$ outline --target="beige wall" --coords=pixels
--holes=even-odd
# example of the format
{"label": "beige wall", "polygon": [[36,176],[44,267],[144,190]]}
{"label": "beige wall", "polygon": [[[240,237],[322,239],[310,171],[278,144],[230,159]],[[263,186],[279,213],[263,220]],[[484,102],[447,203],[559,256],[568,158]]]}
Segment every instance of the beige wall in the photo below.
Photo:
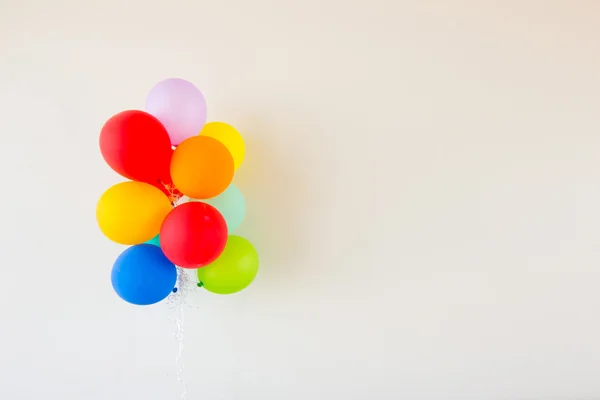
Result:
{"label": "beige wall", "polygon": [[262,270],[253,286],[237,296],[221,297],[199,292],[190,300],[200,308],[186,310],[185,374],[190,399],[290,400],[377,399],[600,399],[600,1],[426,1],[374,0],[84,1],[0,0],[0,81],[1,261],[0,397],[8,399],[115,400],[176,398],[180,393],[174,376],[176,344],[171,335],[175,328],[166,305],[144,308],[129,307],[113,294],[109,278],[111,264],[122,248],[104,239],[94,222],[94,206],[103,190],[120,179],[102,162],[96,136],[104,120],[121,109],[143,107],[145,96],[154,83],[170,75],[194,81],[207,95],[210,120],[222,119],[239,127],[248,142],[247,159],[236,180],[247,197],[249,214],[240,232],[255,242],[262,257]]}

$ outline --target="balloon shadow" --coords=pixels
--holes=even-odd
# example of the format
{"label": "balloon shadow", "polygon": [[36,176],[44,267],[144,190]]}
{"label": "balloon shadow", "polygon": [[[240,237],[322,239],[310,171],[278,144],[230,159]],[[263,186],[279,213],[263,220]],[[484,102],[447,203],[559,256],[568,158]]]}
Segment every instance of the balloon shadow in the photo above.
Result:
{"label": "balloon shadow", "polygon": [[295,286],[303,277],[296,275],[300,266],[306,264],[311,230],[309,220],[315,196],[309,185],[309,179],[301,174],[299,167],[303,166],[301,158],[296,161],[290,157],[296,149],[290,147],[290,143],[281,144],[281,139],[276,143],[268,139],[281,137],[274,128],[256,120],[247,120],[238,125],[244,134],[246,149],[245,160],[238,170],[234,181],[244,194],[247,207],[245,220],[235,234],[240,234],[255,244],[261,258],[261,281],[270,287],[281,287],[282,282],[286,281]]}

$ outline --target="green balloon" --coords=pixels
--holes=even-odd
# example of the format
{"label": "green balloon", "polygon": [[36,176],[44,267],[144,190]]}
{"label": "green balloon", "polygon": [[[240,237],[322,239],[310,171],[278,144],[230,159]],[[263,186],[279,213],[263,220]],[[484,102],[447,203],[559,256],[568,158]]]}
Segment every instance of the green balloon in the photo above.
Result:
{"label": "green balloon", "polygon": [[234,235],[229,235],[225,248],[221,255],[212,263],[197,270],[198,279],[205,289],[211,292],[219,294],[230,294],[238,292],[247,287],[254,279],[257,273],[259,265],[259,260],[257,251],[249,241],[242,237]]}
{"label": "green balloon", "polygon": [[158,247],[160,247],[160,235],[156,235],[155,237],[145,242],[145,243],[154,245]]}
{"label": "green balloon", "polygon": [[209,199],[198,200],[196,199],[190,199],[190,201],[198,201],[206,203],[216,208],[223,216],[226,222],[229,233],[232,233],[240,226],[244,219],[246,211],[246,205],[244,197],[241,191],[232,183],[227,188],[227,189],[217,196]]}

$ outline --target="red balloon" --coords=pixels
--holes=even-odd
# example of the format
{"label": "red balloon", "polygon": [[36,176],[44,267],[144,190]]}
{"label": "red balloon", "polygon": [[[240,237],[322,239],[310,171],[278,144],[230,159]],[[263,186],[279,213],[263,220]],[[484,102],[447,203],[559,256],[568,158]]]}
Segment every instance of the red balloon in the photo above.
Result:
{"label": "red balloon", "polygon": [[198,268],[211,263],[221,254],[226,245],[228,233],[226,223],[220,212],[212,206],[201,202],[189,202],[175,207],[165,218],[160,229],[160,246],[168,259],[175,264],[183,268]]}
{"label": "red balloon", "polygon": [[162,182],[172,182],[170,176],[170,162],[173,152],[168,134],[165,128],[158,119],[148,113],[137,110],[127,110],[119,113],[110,118],[104,125],[100,133],[99,143],[102,156],[111,168],[121,175],[129,179],[149,183],[162,189]]}

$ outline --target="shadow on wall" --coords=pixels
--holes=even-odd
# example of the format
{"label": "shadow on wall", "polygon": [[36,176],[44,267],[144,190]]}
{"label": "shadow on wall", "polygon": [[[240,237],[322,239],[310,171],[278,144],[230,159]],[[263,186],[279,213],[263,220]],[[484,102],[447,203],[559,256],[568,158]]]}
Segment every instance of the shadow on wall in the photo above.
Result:
{"label": "shadow on wall", "polygon": [[298,148],[290,148],[290,141],[286,139],[285,148],[270,139],[283,135],[276,128],[256,119],[249,119],[238,125],[245,138],[246,148],[246,158],[235,176],[235,183],[243,191],[247,205],[246,218],[237,233],[249,239],[257,247],[261,260],[260,282],[269,288],[278,288],[291,286],[297,286],[299,282],[308,281],[309,277],[304,266],[308,264],[311,235],[310,221],[315,205],[311,203],[315,197],[314,190],[309,187],[309,177],[300,173],[300,168],[306,155],[293,156],[298,155]]}

